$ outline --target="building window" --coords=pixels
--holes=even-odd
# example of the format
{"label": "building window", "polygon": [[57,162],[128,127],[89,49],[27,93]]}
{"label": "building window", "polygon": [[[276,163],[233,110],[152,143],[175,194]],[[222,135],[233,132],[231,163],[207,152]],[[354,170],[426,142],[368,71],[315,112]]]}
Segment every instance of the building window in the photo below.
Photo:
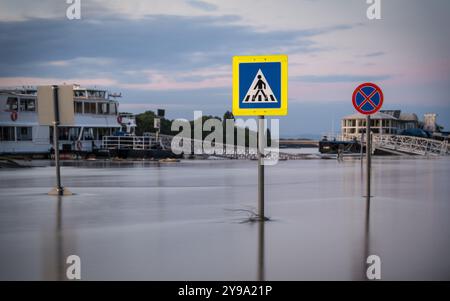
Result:
{"label": "building window", "polygon": [[31,141],[32,139],[32,127],[17,127],[16,136],[17,134],[17,140],[20,141]]}
{"label": "building window", "polygon": [[80,101],[75,101],[74,104],[74,112],[80,114],[84,113],[83,112],[83,103]]}
{"label": "building window", "polygon": [[35,103],[35,99],[20,99],[20,111],[25,111],[34,112],[36,109]]}
{"label": "building window", "polygon": [[15,97],[8,97],[7,100],[5,109],[8,111],[17,111],[18,109],[18,99]]}
{"label": "building window", "polygon": [[0,141],[15,141],[15,128],[13,127],[0,127]]}

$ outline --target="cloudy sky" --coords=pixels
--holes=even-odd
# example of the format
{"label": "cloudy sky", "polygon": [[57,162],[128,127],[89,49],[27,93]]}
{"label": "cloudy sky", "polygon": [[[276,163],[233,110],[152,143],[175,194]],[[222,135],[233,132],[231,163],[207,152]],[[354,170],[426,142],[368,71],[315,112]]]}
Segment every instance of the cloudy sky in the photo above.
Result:
{"label": "cloudy sky", "polygon": [[419,113],[437,112],[439,123],[450,129],[450,0],[382,0],[382,20],[368,20],[366,16],[367,0],[215,0],[101,0],[81,0],[81,20],[67,20],[66,15],[66,0],[0,0],[0,86],[33,85],[63,83],[77,83],[88,86],[104,87],[114,92],[122,92],[121,111],[141,112],[148,109],[166,108],[169,118],[181,117],[192,119],[194,110],[203,110],[204,114],[220,115],[231,108],[231,61],[233,55],[244,55],[284,53],[289,55],[289,115],[280,120],[281,136],[318,135],[338,129],[340,118],[354,112],[351,103],[352,90],[361,82],[370,81],[382,86],[385,96],[385,108]]}

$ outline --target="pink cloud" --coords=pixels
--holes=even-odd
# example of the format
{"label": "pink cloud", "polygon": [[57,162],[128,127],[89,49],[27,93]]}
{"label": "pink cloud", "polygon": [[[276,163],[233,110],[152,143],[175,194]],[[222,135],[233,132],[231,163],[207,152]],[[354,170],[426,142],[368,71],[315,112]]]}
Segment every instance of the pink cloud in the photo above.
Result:
{"label": "pink cloud", "polygon": [[69,78],[61,79],[63,78],[50,78],[28,77],[0,77],[0,86],[6,87],[23,86],[36,86],[43,85],[66,84],[79,84],[85,86],[91,86],[95,85],[100,86],[113,86],[117,85],[117,81],[112,79],[104,78],[93,78],[89,79]]}
{"label": "pink cloud", "polygon": [[[152,70],[148,70],[144,72],[148,77],[147,83],[129,84],[124,83],[119,86],[130,89],[149,90],[163,91],[166,90],[192,90],[210,88],[218,88],[231,87],[231,68],[227,66],[221,66],[223,67],[211,68],[206,68],[195,70],[188,72],[177,72],[169,74]],[[192,78],[202,78],[199,80],[189,80],[190,76]]]}

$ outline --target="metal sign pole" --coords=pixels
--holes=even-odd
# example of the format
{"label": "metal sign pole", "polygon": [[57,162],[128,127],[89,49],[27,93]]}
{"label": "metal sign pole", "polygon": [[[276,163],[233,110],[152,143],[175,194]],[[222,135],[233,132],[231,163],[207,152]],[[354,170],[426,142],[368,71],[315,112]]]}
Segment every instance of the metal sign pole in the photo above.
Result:
{"label": "metal sign pole", "polygon": [[366,173],[367,171],[366,180],[366,187],[367,199],[370,200],[371,192],[371,120],[370,115],[367,115],[366,126]]}
{"label": "metal sign pole", "polygon": [[59,195],[63,195],[63,188],[61,185],[60,171],[59,152],[59,131],[58,127],[60,122],[59,115],[59,109],[58,86],[53,86],[54,108],[54,119],[53,126],[54,124],[54,129],[53,133],[55,162],[56,172],[56,190],[58,194]]}
{"label": "metal sign pole", "polygon": [[263,162],[264,156],[263,154],[265,142],[264,141],[265,137],[264,128],[264,116],[260,115],[258,118],[258,145],[257,149],[258,165],[258,207],[259,205],[258,212],[258,216],[261,221],[265,221],[264,208],[264,166]]}
{"label": "metal sign pole", "polygon": [[56,187],[47,194],[52,195],[56,195],[60,196],[73,194],[68,190],[63,187],[61,183],[60,169],[59,144],[59,127],[60,123],[59,104],[59,94],[58,96],[59,87],[55,85],[51,88],[53,88],[54,117],[53,128],[53,143],[55,160],[56,176]]}

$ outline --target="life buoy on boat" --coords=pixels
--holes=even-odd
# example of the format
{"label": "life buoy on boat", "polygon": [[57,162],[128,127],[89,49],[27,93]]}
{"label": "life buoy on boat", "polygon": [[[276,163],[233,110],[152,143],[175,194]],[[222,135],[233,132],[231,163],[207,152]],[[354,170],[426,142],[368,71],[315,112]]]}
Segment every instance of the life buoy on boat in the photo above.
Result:
{"label": "life buoy on boat", "polygon": [[78,151],[81,151],[82,149],[82,144],[80,140],[79,139],[76,143],[76,147]]}
{"label": "life buoy on boat", "polygon": [[12,121],[16,121],[18,117],[18,115],[16,111],[15,111],[11,112],[11,113],[10,117]]}
{"label": "life buoy on boat", "polygon": [[117,116],[117,121],[120,125],[122,122],[122,116],[118,115],[120,116]]}

